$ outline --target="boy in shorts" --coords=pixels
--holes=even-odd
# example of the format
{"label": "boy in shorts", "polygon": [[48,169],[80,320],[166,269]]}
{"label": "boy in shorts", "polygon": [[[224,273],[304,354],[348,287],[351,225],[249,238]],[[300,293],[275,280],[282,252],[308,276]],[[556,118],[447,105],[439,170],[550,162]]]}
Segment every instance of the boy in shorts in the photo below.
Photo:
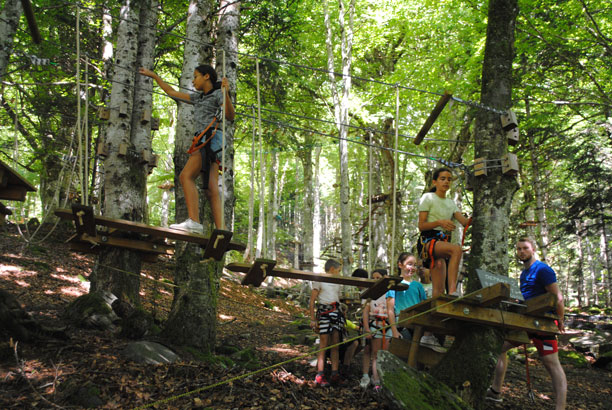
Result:
{"label": "boy in shorts", "polygon": [[[311,328],[319,333],[320,349],[324,349],[328,346],[340,343],[340,337],[345,328],[345,318],[340,309],[340,297],[341,285],[321,282],[313,282],[309,308],[311,320],[310,323]],[[331,384],[340,384],[342,381],[338,371],[339,367],[339,347],[335,346],[330,350],[332,374],[331,372],[330,383],[326,380],[324,372],[325,360],[325,350],[320,350],[317,357],[317,374],[315,378],[315,384],[323,387],[327,387]],[[325,265],[325,273],[333,275],[340,275],[342,265],[337,261],[333,259],[329,259]],[[315,302],[318,301],[318,306],[315,312]]]}

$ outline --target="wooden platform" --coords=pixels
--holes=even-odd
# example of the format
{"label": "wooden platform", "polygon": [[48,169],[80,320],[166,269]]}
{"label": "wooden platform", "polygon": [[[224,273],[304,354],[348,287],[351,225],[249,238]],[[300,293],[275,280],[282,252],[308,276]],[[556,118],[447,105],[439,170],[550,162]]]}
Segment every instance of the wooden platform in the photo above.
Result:
{"label": "wooden platform", "polygon": [[253,265],[245,263],[232,263],[227,265],[226,269],[233,271],[247,274],[242,281],[242,285],[249,285],[260,286],[264,279],[270,276],[318,282],[332,283],[363,288],[367,288],[360,296],[361,299],[375,299],[381,296],[389,290],[405,290],[409,287],[401,283],[401,277],[387,277],[377,280],[348,277],[337,275],[321,274],[293,269],[281,268],[275,268],[276,261],[264,259],[257,259]]}
{"label": "wooden platform", "polygon": [[[426,348],[419,349],[419,341],[424,331],[430,331],[435,333],[455,335],[466,322],[476,323],[506,330],[506,340],[518,343],[529,343],[528,333],[536,333],[546,335],[559,334],[558,328],[555,322],[556,315],[547,312],[554,310],[556,300],[552,294],[545,294],[522,303],[516,303],[510,297],[510,286],[506,283],[499,283],[489,287],[470,297],[458,300],[457,296],[441,295],[433,299],[429,299],[404,310],[400,314],[398,322],[399,326],[410,327],[413,331],[413,339],[409,346],[408,365],[416,366],[421,350],[431,350]],[[502,307],[492,307],[501,303]],[[503,302],[512,302],[507,304]]]}
{"label": "wooden platform", "polygon": [[[75,250],[87,252],[98,246],[109,246],[125,248],[155,255],[163,254],[171,256],[174,252],[174,246],[166,241],[168,239],[184,241],[198,244],[205,249],[205,258],[212,258],[220,261],[224,253],[228,250],[244,251],[245,245],[229,241],[232,233],[228,231],[214,230],[211,238],[201,235],[167,228],[151,226],[137,222],[110,218],[102,216],[95,216],[91,207],[76,205],[71,209],[57,209],[54,214],[63,219],[74,220],[77,234],[69,241]],[[125,234],[132,234],[130,238],[124,238]]]}

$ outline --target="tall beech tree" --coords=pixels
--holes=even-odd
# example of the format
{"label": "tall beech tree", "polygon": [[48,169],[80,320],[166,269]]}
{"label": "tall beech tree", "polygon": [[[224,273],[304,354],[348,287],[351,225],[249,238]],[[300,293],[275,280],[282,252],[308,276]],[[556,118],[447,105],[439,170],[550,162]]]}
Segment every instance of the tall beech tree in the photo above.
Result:
{"label": "tall beech tree", "polygon": [[[104,211],[106,216],[113,218],[141,222],[146,219],[146,181],[148,173],[148,164],[143,161],[143,150],[151,151],[151,123],[141,122],[142,112],[146,109],[151,110],[151,84],[136,75],[139,66],[152,66],[155,47],[154,29],[157,22],[157,0],[146,0],[140,1],[126,0],[121,9],[122,20],[118,23],[116,52],[110,103],[112,108],[106,135],[104,139],[110,148],[108,156],[105,161]],[[110,291],[121,299],[139,305],[141,258],[140,253],[128,249],[106,247],[101,250],[95,270],[91,277],[91,292],[106,290]],[[120,155],[118,147],[122,144],[126,144],[128,148],[127,155]]]}
{"label": "tall beech tree", "polygon": [[[518,187],[516,177],[503,175],[500,170],[491,170],[487,176],[480,177],[474,188],[473,242],[468,267],[468,292],[480,288],[475,271],[477,267],[498,274],[508,275],[508,227],[510,223],[510,207],[513,195]],[[503,340],[502,333],[494,329],[476,325],[465,325],[457,335],[455,342],[444,359],[432,371],[433,375],[456,391],[468,380],[471,386],[467,400],[478,409],[482,407],[483,399],[495,366],[495,358],[500,351]],[[512,74],[512,65],[514,54],[514,31],[518,7],[517,0],[489,0],[488,23],[482,74],[481,103],[497,110],[507,110],[511,108]],[[479,110],[476,115],[475,132],[475,157],[500,158],[509,150],[505,134],[501,127],[499,114],[488,110]],[[470,366],[465,365],[465,357],[470,357]]]}

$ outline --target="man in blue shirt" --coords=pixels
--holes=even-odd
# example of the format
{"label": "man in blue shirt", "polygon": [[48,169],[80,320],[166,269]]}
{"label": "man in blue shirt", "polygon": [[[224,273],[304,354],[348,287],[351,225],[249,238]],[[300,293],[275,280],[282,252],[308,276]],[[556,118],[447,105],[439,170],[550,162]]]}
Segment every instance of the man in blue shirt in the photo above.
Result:
{"label": "man in blue shirt", "polygon": [[[564,333],[564,308],[563,297],[558,285],[554,270],[544,263],[536,259],[535,254],[536,245],[533,239],[526,237],[522,237],[518,240],[516,249],[518,258],[523,264],[523,270],[520,277],[520,286],[523,296],[526,300],[546,293],[551,293],[556,296],[556,312],[558,316],[557,324],[560,332]],[[559,361],[556,336],[531,334],[530,336],[537,349],[543,364],[551,377],[556,398],[556,410],[564,409],[566,404],[567,384],[566,377]],[[514,346],[510,342],[505,342],[502,348],[502,352],[498,360],[492,384],[487,393],[487,399],[501,402],[501,391],[507,367],[507,351]]]}

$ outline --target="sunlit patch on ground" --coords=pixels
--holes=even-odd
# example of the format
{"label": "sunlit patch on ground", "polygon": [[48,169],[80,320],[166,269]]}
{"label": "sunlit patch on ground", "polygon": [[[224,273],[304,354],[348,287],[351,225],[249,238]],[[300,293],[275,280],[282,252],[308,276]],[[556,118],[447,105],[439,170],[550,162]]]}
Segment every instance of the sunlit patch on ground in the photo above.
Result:
{"label": "sunlit patch on ground", "polygon": [[303,352],[295,348],[285,344],[279,344],[272,346],[263,346],[257,350],[272,352],[274,352],[285,356],[289,356],[293,357],[300,356],[304,354]]}
{"label": "sunlit patch on ground", "polygon": [[65,287],[61,288],[61,292],[63,295],[75,297],[75,298],[83,295],[88,293],[89,291],[89,282],[88,282],[78,287]]}

